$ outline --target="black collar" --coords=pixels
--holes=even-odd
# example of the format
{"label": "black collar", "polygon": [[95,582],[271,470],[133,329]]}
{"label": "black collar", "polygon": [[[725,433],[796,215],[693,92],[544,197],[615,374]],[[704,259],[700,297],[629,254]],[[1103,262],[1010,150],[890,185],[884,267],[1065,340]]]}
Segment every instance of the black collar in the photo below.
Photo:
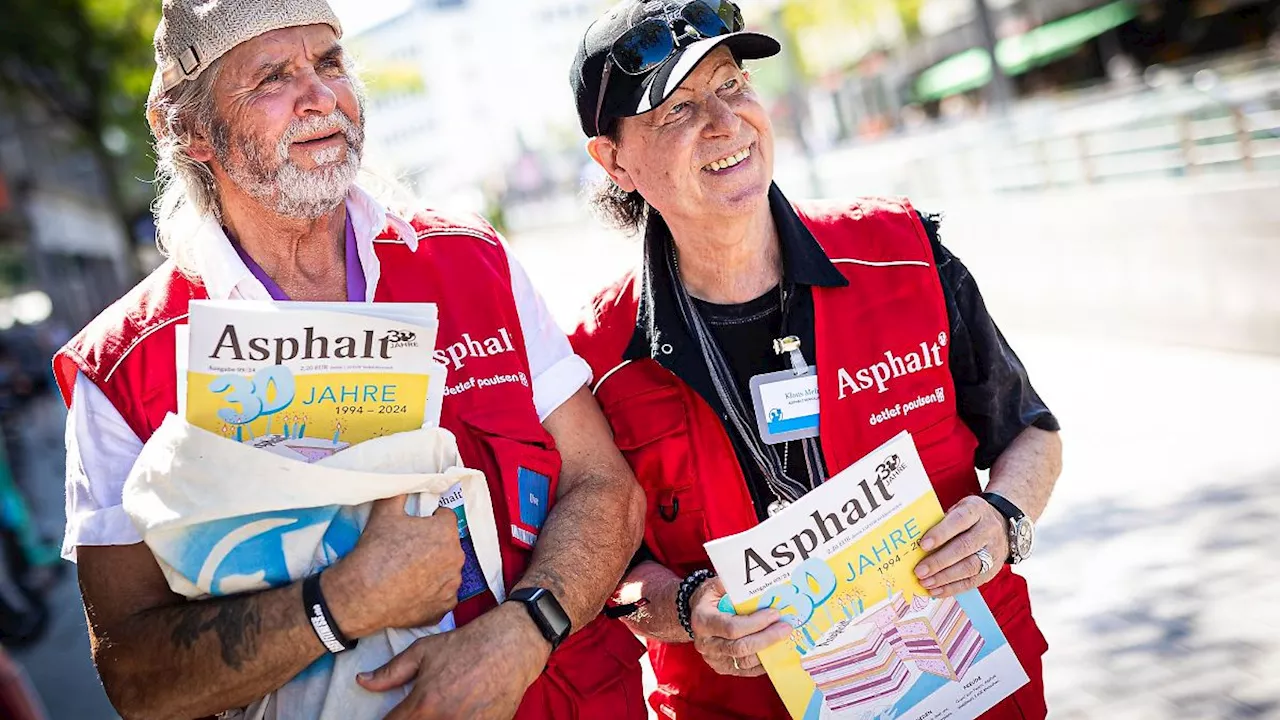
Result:
{"label": "black collar", "polygon": [[[651,358],[670,369],[677,365],[682,349],[689,346],[689,335],[678,310],[672,281],[665,269],[665,256],[670,251],[671,233],[660,215],[650,209],[646,225],[644,244],[644,264],[635,331],[624,355],[624,361]],[[837,269],[776,184],[772,184],[768,194],[771,214],[779,235],[783,265],[783,281],[790,287],[801,285],[823,287],[844,287],[849,282]]]}

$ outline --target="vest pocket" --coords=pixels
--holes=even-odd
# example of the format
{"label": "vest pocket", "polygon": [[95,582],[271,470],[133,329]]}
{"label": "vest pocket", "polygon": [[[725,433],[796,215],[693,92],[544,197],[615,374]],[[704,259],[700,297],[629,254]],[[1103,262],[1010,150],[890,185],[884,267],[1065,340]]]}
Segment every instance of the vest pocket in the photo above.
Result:
{"label": "vest pocket", "polygon": [[707,556],[702,546],[709,538],[704,511],[702,490],[696,485],[687,408],[679,389],[664,387],[623,398],[610,398],[604,409],[614,431],[615,441],[627,460],[646,494],[647,505],[645,542],[662,563],[678,573],[707,566]]}
{"label": "vest pocket", "polygon": [[[700,508],[680,506],[693,504],[696,490],[687,487],[683,493],[659,493],[656,499],[657,511],[655,515],[655,498],[649,494],[650,510],[647,520],[645,537],[650,548],[665,566],[678,574],[685,575],[694,570],[709,566],[709,561],[703,545],[709,538],[704,512]],[[663,515],[663,510],[674,505],[679,507],[673,515]]]}
{"label": "vest pocket", "polygon": [[[499,535],[508,538],[513,545],[528,550],[532,550],[556,496],[561,465],[560,455],[552,446],[551,438],[539,425],[535,431],[507,415],[494,414],[459,418],[497,476],[487,478],[495,506],[504,506],[508,522],[506,528],[499,527]],[[478,468],[489,473],[491,468]]]}

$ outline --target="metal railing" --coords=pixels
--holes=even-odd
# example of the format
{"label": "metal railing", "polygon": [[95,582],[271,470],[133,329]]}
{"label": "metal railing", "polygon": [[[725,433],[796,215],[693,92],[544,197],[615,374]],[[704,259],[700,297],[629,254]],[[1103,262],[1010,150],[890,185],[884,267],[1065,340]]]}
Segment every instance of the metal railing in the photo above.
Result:
{"label": "metal railing", "polygon": [[807,188],[811,193],[832,195],[882,193],[937,197],[1062,189],[1131,181],[1234,174],[1275,173],[1280,179],[1280,64],[1260,57],[1232,58],[1210,64],[1148,71],[1148,82],[1124,88],[1108,87],[1022,102],[1008,118],[973,119],[929,127],[871,144],[831,148],[817,153],[813,172],[802,172],[794,163],[780,172],[803,186],[815,175],[820,188]]}
{"label": "metal railing", "polygon": [[1208,173],[1243,172],[1280,170],[1280,109],[1230,106],[1215,109],[1212,113],[1191,113],[1162,116],[1090,131],[1053,133],[1003,146],[989,165],[990,189],[996,192],[1058,188],[1144,178],[1189,177]]}

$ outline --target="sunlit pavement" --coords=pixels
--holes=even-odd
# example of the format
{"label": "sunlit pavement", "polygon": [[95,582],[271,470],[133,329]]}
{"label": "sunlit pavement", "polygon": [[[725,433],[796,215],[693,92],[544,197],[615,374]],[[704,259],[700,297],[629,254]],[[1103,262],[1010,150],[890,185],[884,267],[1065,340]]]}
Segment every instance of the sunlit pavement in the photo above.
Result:
{"label": "sunlit pavement", "polygon": [[[1275,612],[1280,583],[1275,535],[1280,529],[1280,426],[1272,409],[1280,405],[1280,359],[1016,331],[1009,338],[1031,371],[1034,384],[1063,422],[1067,466],[1041,527],[1036,555],[1024,569],[1032,588],[1036,615],[1052,647],[1045,662],[1051,717],[1067,719],[1280,718],[1280,623]],[[58,612],[47,639],[37,648],[20,653],[54,720],[91,720],[114,717],[92,670],[74,576],[68,575],[52,597]],[[567,319],[594,285],[627,265],[640,246],[616,242],[588,225],[576,230],[517,235],[511,243],[558,318]],[[62,414],[52,398],[38,409],[28,427],[42,524],[59,532],[62,519]]]}
{"label": "sunlit pavement", "polygon": [[1042,523],[1038,553],[1026,568],[1037,616],[1052,647],[1046,659],[1046,682],[1055,718],[1280,718],[1280,622],[1274,613],[1280,578],[1275,534],[1280,527],[1280,438],[1274,409],[1280,405],[1280,360],[1173,348],[1109,345],[1066,339],[1014,338],[1037,386],[1063,422],[1067,466]]}

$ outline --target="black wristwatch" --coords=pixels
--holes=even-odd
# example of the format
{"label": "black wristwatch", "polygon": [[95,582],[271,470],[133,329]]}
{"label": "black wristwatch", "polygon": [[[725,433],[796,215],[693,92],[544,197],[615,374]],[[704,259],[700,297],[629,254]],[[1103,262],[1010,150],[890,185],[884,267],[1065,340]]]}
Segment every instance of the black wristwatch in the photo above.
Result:
{"label": "black wristwatch", "polygon": [[544,588],[531,587],[516,590],[509,595],[508,600],[523,603],[544,638],[550,643],[553,652],[571,632],[571,621],[554,595]]}
{"label": "black wristwatch", "polygon": [[992,492],[984,492],[980,496],[997,510],[1006,519],[1008,526],[1009,550],[1008,564],[1017,564],[1026,560],[1032,552],[1034,541],[1034,524],[1019,507],[1002,496]]}

